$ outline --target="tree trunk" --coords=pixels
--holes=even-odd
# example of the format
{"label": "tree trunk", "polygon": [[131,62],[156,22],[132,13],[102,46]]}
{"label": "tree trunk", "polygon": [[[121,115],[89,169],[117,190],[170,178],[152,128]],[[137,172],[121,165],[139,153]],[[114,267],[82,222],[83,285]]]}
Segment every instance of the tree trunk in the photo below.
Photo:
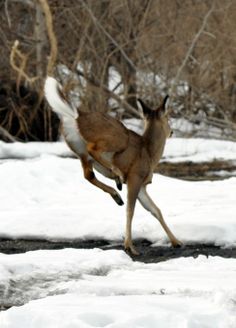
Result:
{"label": "tree trunk", "polygon": [[36,75],[42,79],[45,75],[45,63],[44,52],[43,54],[47,41],[47,39],[45,27],[45,19],[41,6],[38,2],[36,2],[35,7],[35,20],[36,18],[35,24],[35,28],[34,33],[35,31],[36,49]]}

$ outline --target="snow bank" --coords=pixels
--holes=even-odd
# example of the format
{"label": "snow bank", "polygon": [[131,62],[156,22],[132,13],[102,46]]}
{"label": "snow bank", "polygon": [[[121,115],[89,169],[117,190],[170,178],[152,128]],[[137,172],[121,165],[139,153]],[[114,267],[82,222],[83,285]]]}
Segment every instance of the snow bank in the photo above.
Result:
{"label": "snow bank", "polygon": [[[122,242],[125,228],[125,206],[121,207],[116,205],[112,198],[87,182],[83,177],[80,163],[77,159],[69,158],[60,158],[53,156],[45,156],[25,161],[5,161],[1,163],[0,178],[1,183],[0,194],[1,206],[0,237],[21,238],[34,238],[55,240],[76,239],[103,239]],[[189,182],[155,175],[152,184],[148,188],[150,194],[161,209],[168,224],[178,238],[185,243],[210,243],[223,246],[232,247],[236,246],[236,204],[235,199],[236,179],[232,178],[227,180],[211,182]],[[169,242],[158,221],[154,218],[137,203],[133,224],[133,238],[145,238],[154,243],[165,245]],[[100,177],[104,182],[114,186],[114,182]],[[121,194],[126,201],[126,186]]]}
{"label": "snow bank", "polygon": [[0,159],[26,159],[33,158],[48,154],[60,156],[68,156],[72,154],[65,142],[56,142],[52,143],[48,142],[34,142],[22,143],[18,142],[12,143],[6,143],[0,140]]}
{"label": "snow bank", "polygon": [[64,249],[65,250],[42,251],[28,252],[25,254],[10,255],[0,254],[0,304],[6,304],[21,305],[33,299],[40,298],[59,293],[63,293],[64,287],[61,290],[60,284],[82,278],[82,275],[88,274],[93,275],[106,275],[112,269],[124,267],[132,261],[124,252],[112,251],[102,251],[98,249],[90,250],[86,250]]}
{"label": "snow bank", "polygon": [[7,311],[0,314],[0,328],[34,327],[39,328],[56,327],[61,328],[70,327],[100,327],[119,328],[123,327],[172,328],[181,327],[234,328],[236,323],[235,305],[236,293],[235,280],[236,260],[200,256],[196,259],[190,258],[178,259],[156,264],[133,263],[123,251],[79,250],[68,249],[56,251],[39,251],[18,255],[0,255],[1,272],[5,272],[5,279],[6,293],[12,290],[12,299],[25,295],[34,300],[20,307],[14,307]]}
{"label": "snow bank", "polygon": [[183,161],[190,161],[197,162],[217,160],[236,160],[236,142],[216,140],[206,139],[197,138],[199,139],[170,138],[167,142],[164,154],[164,159],[170,161],[176,162]]}
{"label": "snow bank", "polygon": [[[162,160],[166,160],[175,162],[190,161],[198,162],[205,161],[211,161],[216,159],[225,160],[236,160],[236,142],[218,140],[195,138],[197,139],[192,138],[188,139],[184,138],[169,138],[167,142]],[[68,146],[63,142],[48,143],[46,142],[13,143],[5,143],[0,140],[0,159],[25,159],[34,158],[46,155],[53,155],[65,157],[73,155]],[[131,120],[126,120],[125,124],[130,129],[142,134],[142,121],[133,119]]]}

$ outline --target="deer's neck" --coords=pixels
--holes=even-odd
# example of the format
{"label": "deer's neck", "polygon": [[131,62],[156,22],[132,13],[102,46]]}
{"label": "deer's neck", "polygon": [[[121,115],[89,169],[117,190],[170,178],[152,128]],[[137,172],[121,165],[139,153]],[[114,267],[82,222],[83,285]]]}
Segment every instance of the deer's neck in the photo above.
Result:
{"label": "deer's neck", "polygon": [[165,132],[160,122],[148,122],[147,125],[146,129],[143,136],[143,143],[150,157],[153,164],[157,164],[159,161],[163,153],[166,140]]}

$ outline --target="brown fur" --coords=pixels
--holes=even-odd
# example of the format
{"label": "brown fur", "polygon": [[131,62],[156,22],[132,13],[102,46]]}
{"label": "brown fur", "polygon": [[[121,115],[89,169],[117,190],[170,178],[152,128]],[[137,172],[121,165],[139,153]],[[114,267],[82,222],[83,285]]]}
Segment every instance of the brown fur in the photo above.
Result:
{"label": "brown fur", "polygon": [[125,248],[130,250],[133,254],[137,254],[132,242],[131,230],[132,228],[132,221],[136,200],[139,199],[140,203],[158,219],[169,237],[173,246],[180,246],[181,244],[172,233],[167,226],[159,209],[153,202],[148,195],[146,191],[146,185],[152,181],[153,172],[157,165],[162,155],[164,149],[166,138],[170,137],[171,131],[168,121],[168,115],[165,109],[166,98],[160,107],[156,110],[149,109],[141,100],[140,102],[147,121],[145,133],[141,136],[123,126],[120,122],[106,114],[100,113],[88,113],[80,112],[77,122],[79,132],[85,142],[88,153],[98,162],[104,167],[110,170],[116,175],[118,175],[120,180],[126,183],[128,192],[127,199],[127,221],[125,243]]}
{"label": "brown fur", "polygon": [[143,135],[141,136],[127,129],[122,123],[106,114],[99,112],[83,112],[81,107],[78,111],[80,115],[70,105],[60,91],[61,88],[56,80],[51,77],[47,77],[45,84],[45,95],[49,103],[53,109],[59,116],[62,122],[64,136],[68,145],[77,155],[80,159],[84,173],[84,177],[91,183],[105,192],[110,194],[119,206],[124,204],[118,192],[113,188],[98,180],[95,175],[94,168],[108,178],[115,179],[118,188],[121,189],[123,182],[127,184],[127,215],[125,241],[124,243],[125,249],[130,251],[134,254],[138,254],[132,242],[132,221],[137,198],[142,206],[152,214],[160,223],[167,234],[173,246],[180,246],[181,244],[168,227],[165,222],[160,210],[151,199],[146,190],[147,183],[151,183],[154,170],[156,167],[162,155],[166,140],[171,135],[171,130],[168,121],[168,114],[166,108],[167,96],[163,101],[160,107],[155,110],[148,107],[143,101],[139,100],[141,106],[146,120],[146,127]]}

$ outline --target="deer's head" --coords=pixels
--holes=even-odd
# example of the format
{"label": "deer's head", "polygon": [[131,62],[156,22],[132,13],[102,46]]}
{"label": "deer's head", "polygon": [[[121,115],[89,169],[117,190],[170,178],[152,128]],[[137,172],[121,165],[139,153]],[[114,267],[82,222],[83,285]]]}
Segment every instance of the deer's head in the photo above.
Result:
{"label": "deer's head", "polygon": [[166,138],[167,138],[171,136],[173,132],[169,124],[169,115],[168,104],[167,106],[169,96],[167,95],[163,100],[161,104],[158,108],[154,109],[151,108],[140,99],[137,99],[139,104],[141,105],[142,110],[144,117],[149,125],[152,124],[157,125],[157,126],[162,128],[165,134]]}

